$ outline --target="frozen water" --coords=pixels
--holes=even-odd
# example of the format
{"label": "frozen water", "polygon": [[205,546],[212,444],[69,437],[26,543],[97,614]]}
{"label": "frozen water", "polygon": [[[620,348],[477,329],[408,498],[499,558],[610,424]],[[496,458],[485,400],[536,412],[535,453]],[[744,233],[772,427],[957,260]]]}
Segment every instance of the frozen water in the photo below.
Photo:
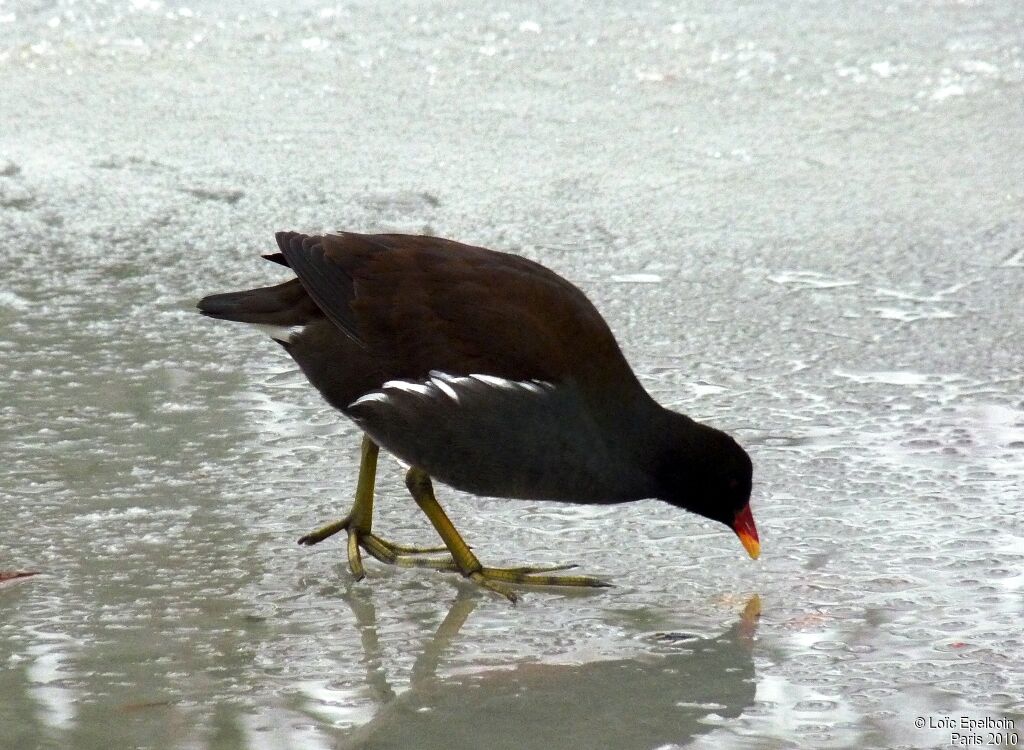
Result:
{"label": "frozen water", "polygon": [[[589,4],[260,3],[61,0],[0,5],[0,445],[0,570],[42,573],[0,583],[0,748],[630,747],[777,748],[948,747],[949,730],[914,727],[916,716],[1024,719],[1024,522],[1024,292],[1023,5],[1012,0],[981,3]],[[456,523],[487,562],[579,562],[584,571],[615,576],[617,588],[588,595],[528,594],[517,608],[465,588],[452,576],[369,565],[365,582],[350,583],[339,543],[300,549],[294,539],[345,510],[354,488],[358,433],[323,406],[276,345],[254,330],[201,319],[192,308],[200,295],[283,279],[283,270],[260,260],[278,228],[425,231],[520,253],[548,264],[582,286],[606,315],[644,383],[661,402],[732,431],[752,452],[763,557],[751,563],[730,533],[653,501],[607,509],[441,495]],[[407,542],[432,539],[391,462],[380,463],[378,529]]]}

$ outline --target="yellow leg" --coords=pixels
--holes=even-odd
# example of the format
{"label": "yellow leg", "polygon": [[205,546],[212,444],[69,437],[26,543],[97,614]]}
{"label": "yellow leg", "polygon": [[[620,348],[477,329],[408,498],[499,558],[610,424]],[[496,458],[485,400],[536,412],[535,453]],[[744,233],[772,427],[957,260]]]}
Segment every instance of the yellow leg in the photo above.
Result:
{"label": "yellow leg", "polygon": [[434,496],[432,485],[429,475],[421,469],[412,466],[406,474],[406,484],[414,499],[436,529],[451,554],[455,567],[464,575],[480,585],[504,596],[515,604],[517,597],[510,585],[593,587],[603,587],[611,585],[600,579],[587,576],[553,576],[544,574],[576,567],[572,565],[541,567],[489,568],[483,566],[454,526]]}
{"label": "yellow leg", "polygon": [[357,581],[362,579],[365,574],[360,554],[361,547],[378,560],[391,564],[408,565],[412,564],[443,569],[448,569],[454,564],[449,559],[432,559],[414,560],[403,556],[445,552],[447,547],[420,548],[396,544],[372,534],[372,519],[376,471],[379,448],[367,435],[362,440],[360,469],[354,503],[350,511],[343,519],[326,525],[300,538],[297,543],[304,545],[314,545],[343,530],[348,530],[347,552],[350,570]]}

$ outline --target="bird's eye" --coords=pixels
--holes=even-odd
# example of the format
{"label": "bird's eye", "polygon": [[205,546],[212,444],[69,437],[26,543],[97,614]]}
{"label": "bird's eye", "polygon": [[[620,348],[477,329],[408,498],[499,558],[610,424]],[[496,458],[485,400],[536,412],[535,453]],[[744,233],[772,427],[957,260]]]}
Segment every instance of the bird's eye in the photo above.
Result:
{"label": "bird's eye", "polygon": [[728,486],[730,490],[734,490],[738,488],[739,484],[739,481],[734,478],[729,481]]}

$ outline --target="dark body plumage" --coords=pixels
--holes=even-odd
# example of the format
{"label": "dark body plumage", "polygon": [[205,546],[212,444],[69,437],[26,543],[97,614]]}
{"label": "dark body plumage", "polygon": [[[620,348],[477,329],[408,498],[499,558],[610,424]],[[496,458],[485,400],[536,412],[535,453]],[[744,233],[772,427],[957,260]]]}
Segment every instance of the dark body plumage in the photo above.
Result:
{"label": "dark body plumage", "polygon": [[640,385],[603,318],[579,289],[543,266],[521,257],[433,237],[344,233],[320,236],[278,232],[279,253],[266,257],[291,268],[298,277],[272,287],[207,297],[198,305],[204,315],[278,327],[275,335],[327,401],[353,419],[379,446],[446,483],[465,491],[493,496],[589,503],[605,503],[657,497],[731,525],[750,497],[750,458],[727,434],[660,407]]}

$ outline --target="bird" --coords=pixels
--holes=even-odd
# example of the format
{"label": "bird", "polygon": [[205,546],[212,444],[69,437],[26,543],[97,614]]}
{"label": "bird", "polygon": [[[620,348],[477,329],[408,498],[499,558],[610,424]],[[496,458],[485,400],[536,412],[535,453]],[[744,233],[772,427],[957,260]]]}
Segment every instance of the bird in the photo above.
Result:
{"label": "bird", "polygon": [[[346,531],[349,569],[357,580],[365,575],[360,549],[381,562],[454,571],[515,603],[518,586],[610,586],[604,578],[561,573],[576,565],[485,567],[436,500],[433,480],[477,496],[603,505],[655,498],[730,527],[753,559],[760,555],[760,542],[750,506],[753,468],[749,454],[728,433],[661,406],[641,385],[603,316],[578,287],[544,266],[524,257],[433,236],[342,232],[313,235],[288,231],[275,234],[278,250],[262,257],[291,270],[292,278],[272,286],[206,296],[197,305],[202,316],[255,325],[282,346],[329,405],[351,420],[363,432],[354,503],[346,516],[302,536],[298,543],[309,546]],[[444,546],[420,547],[397,544],[374,533],[372,522],[377,458],[382,447],[406,466],[405,485],[442,540]]]}

